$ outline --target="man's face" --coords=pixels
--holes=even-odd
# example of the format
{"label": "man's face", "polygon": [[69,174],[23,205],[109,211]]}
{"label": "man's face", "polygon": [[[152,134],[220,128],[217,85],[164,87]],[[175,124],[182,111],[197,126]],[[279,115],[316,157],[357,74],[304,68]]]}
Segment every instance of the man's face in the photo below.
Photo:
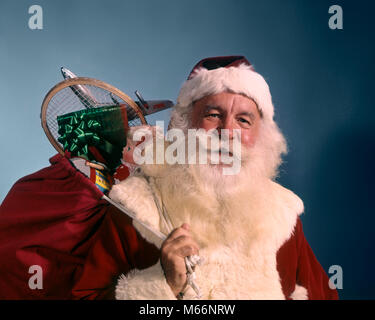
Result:
{"label": "man's face", "polygon": [[240,94],[225,92],[207,96],[197,101],[193,104],[192,121],[192,128],[202,128],[206,130],[215,129],[219,132],[223,129],[228,129],[229,133],[229,138],[233,139],[233,129],[241,129],[241,142],[244,147],[251,148],[255,143],[258,137],[261,118],[256,103],[251,99]]}

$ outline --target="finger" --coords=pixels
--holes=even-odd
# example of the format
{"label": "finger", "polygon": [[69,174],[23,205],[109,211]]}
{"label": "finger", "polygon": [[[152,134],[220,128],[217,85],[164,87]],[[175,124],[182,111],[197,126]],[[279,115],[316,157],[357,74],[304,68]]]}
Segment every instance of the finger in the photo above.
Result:
{"label": "finger", "polygon": [[177,248],[188,245],[191,245],[195,247],[198,247],[198,245],[195,240],[190,236],[192,235],[182,235],[170,241],[170,246],[174,248]]}
{"label": "finger", "polygon": [[197,254],[198,250],[198,248],[197,247],[189,246],[182,246],[184,247],[180,247],[176,252],[176,254],[183,258],[196,254]]}
{"label": "finger", "polygon": [[185,246],[179,247],[178,249],[173,251],[169,251],[163,258],[162,256],[163,263],[164,261],[166,265],[172,265],[177,266],[175,265],[180,265],[184,266],[185,264],[183,260],[183,259],[198,253],[198,248],[188,245]]}
{"label": "finger", "polygon": [[174,252],[179,250],[184,247],[193,247],[195,252],[199,252],[199,247],[197,243],[189,236],[180,236],[167,244],[165,247],[164,251]]}
{"label": "finger", "polygon": [[190,231],[185,229],[185,228],[180,227],[178,228],[177,228],[170,233],[167,238],[166,241],[168,240],[169,241],[173,240],[181,236],[188,236],[190,235]]}

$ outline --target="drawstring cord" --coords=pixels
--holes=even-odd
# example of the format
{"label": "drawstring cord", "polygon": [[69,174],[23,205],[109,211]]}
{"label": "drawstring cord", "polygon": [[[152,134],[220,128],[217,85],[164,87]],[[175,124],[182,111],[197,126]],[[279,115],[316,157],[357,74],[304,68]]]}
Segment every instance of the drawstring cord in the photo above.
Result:
{"label": "drawstring cord", "polygon": [[[191,286],[193,290],[194,290],[196,294],[195,299],[201,299],[202,295],[199,287],[194,280],[196,279],[196,275],[194,269],[195,265],[201,265],[203,261],[200,256],[196,255],[192,255],[184,258],[187,271],[187,285]],[[153,195],[156,206],[160,216],[163,222],[166,227],[168,234],[174,229],[174,227],[169,216],[163,202],[163,209],[160,205],[159,200],[153,190],[151,190]],[[183,296],[182,292],[179,296]]]}
{"label": "drawstring cord", "polygon": [[[197,255],[192,255],[184,258],[187,271],[187,285],[190,285],[196,294],[195,299],[199,299],[202,297],[200,289],[195,283],[196,275],[193,269],[196,265],[200,265],[202,263],[202,259]],[[106,195],[103,195],[102,198],[111,204],[137,222],[160,239],[160,240],[164,241],[166,238],[165,234],[149,226],[137,218],[135,213],[134,213],[120,204],[114,201]],[[159,202],[152,190],[153,197],[159,213],[159,215],[162,219],[169,233],[174,229],[170,219],[167,213],[164,204],[163,206],[164,210],[161,210]]]}

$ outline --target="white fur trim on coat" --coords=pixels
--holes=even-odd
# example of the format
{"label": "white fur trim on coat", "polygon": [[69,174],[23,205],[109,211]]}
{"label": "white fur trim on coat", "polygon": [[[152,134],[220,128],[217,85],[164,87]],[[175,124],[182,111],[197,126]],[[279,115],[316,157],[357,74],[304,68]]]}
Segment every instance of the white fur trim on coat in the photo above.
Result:
{"label": "white fur trim on coat", "polygon": [[[237,225],[228,224],[226,233],[240,235],[241,242],[218,243],[217,245],[202,247],[199,254],[207,261],[196,269],[197,277],[196,281],[202,291],[204,299],[286,299],[283,294],[276,263],[276,258],[278,250],[291,236],[295,227],[298,215],[303,212],[303,203],[299,197],[289,190],[272,181],[262,183],[249,201],[243,196],[235,200],[231,210],[248,210],[252,218],[246,223],[240,221]],[[151,188],[154,184],[151,177],[149,181],[141,177],[130,177],[114,187],[110,194],[111,198],[122,203],[135,212],[138,218],[162,232],[159,215],[153,199]],[[166,282],[159,262],[158,265],[142,271],[138,271],[120,279],[116,289],[116,297],[126,299],[166,299],[171,298],[165,286]],[[169,196],[164,195],[163,199],[167,207],[173,212],[180,212],[179,205],[200,204],[204,207],[197,208],[191,207],[188,211],[214,208],[214,203],[210,203],[208,199],[192,195],[191,203],[186,197],[183,203],[180,198],[174,194]],[[219,233],[209,232],[204,228],[208,226],[197,222],[194,229],[201,237],[215,237],[219,239]],[[154,237],[135,224],[136,228],[148,242],[156,243]],[[300,297],[304,290],[297,290],[294,297]]]}
{"label": "white fur trim on coat", "polygon": [[295,289],[291,295],[290,296],[291,299],[294,300],[308,300],[308,293],[307,289],[303,287],[296,284]]}
{"label": "white fur trim on coat", "polygon": [[270,92],[268,85],[262,76],[256,72],[249,66],[242,64],[237,67],[221,68],[210,70],[203,68],[198,69],[193,75],[193,77],[185,82],[181,89],[176,103],[181,107],[188,107],[195,101],[200,99],[208,95],[220,93],[228,90],[237,93],[243,94],[254,100],[266,119],[271,120],[273,119],[274,109]]}
{"label": "white fur trim on coat", "polygon": [[116,287],[116,299],[121,300],[177,300],[173,293],[166,280],[159,261],[157,264],[149,268],[142,270],[134,270],[125,275],[121,276]]}
{"label": "white fur trim on coat", "polygon": [[[145,178],[138,176],[132,176],[113,186],[108,196],[113,200],[119,203],[133,212],[137,218],[151,228],[158,231],[160,230],[160,219],[155,202],[153,198],[152,192]],[[161,247],[162,241],[150,231],[135,221],[132,222],[134,226],[142,236],[145,239],[159,248]]]}

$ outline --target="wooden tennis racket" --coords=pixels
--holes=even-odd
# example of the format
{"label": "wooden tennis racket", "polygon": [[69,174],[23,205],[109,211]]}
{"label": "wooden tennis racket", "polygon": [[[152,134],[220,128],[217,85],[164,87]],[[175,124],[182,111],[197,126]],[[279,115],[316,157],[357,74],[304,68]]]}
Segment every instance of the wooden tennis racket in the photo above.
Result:
{"label": "wooden tennis racket", "polygon": [[61,82],[56,85],[48,92],[43,101],[41,109],[41,123],[49,141],[60,154],[64,154],[64,150],[63,146],[58,140],[59,135],[58,128],[57,117],[69,113],[89,108],[97,108],[110,105],[120,105],[126,107],[128,126],[135,126],[148,124],[142,112],[136,103],[127,95],[115,87],[100,80],[84,77],[76,77],[78,78],[68,79]]}

